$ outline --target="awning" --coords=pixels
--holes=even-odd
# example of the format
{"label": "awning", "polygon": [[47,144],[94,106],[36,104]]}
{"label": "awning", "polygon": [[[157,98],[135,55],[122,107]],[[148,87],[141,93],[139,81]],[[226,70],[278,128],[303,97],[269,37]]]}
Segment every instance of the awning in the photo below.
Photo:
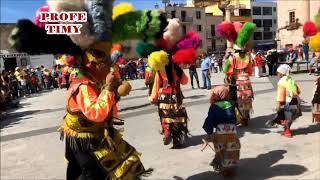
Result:
{"label": "awning", "polygon": [[26,53],[12,53],[8,54],[0,54],[0,58],[7,58],[22,57],[26,57],[30,56]]}

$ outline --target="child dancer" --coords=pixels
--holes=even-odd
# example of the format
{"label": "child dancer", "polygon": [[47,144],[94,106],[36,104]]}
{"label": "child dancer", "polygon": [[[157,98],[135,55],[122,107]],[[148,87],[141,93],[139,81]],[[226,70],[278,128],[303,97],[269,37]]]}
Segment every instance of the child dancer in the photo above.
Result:
{"label": "child dancer", "polygon": [[271,125],[268,126],[272,126],[276,124],[280,124],[284,126],[284,132],[281,134],[286,137],[292,137],[292,133],[290,128],[292,123],[297,117],[301,116],[301,112],[299,106],[300,104],[299,99],[300,89],[293,78],[290,75],[291,67],[290,69],[289,65],[284,64],[280,66],[279,66],[277,70],[278,76],[280,79],[278,83],[277,94],[277,104],[276,108],[277,114],[277,118],[273,120],[271,124],[268,122],[266,123]]}
{"label": "child dancer", "polygon": [[239,159],[240,151],[240,142],[237,136],[236,127],[236,118],[235,105],[229,99],[229,91],[228,87],[224,86],[216,86],[212,91],[210,98],[211,105],[209,109],[208,116],[204,123],[203,128],[206,132],[208,136],[204,141],[207,145],[209,141],[212,141],[214,145],[215,156],[211,163],[211,164],[216,172],[220,173],[224,176],[230,176],[234,174],[234,169]]}

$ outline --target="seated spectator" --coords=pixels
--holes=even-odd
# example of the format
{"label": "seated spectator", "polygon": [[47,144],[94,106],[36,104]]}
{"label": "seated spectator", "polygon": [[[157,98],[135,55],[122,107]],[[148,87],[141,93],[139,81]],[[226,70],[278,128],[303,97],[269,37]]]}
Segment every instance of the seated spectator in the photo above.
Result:
{"label": "seated spectator", "polygon": [[313,70],[314,65],[316,68],[315,68],[317,72],[318,66],[318,64],[320,60],[320,53],[313,53],[312,58],[310,62],[309,66],[308,70],[309,68],[309,75],[311,75]]}
{"label": "seated spectator", "polygon": [[287,57],[288,64],[290,67],[291,68],[292,68],[294,63],[295,63],[298,58],[296,51],[292,48],[290,48],[289,51],[289,55]]}

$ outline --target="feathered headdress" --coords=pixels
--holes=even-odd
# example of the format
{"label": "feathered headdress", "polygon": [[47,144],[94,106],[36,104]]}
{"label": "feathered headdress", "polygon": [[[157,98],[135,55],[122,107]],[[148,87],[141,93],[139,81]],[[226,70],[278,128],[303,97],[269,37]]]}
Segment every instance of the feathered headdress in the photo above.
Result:
{"label": "feathered headdress", "polygon": [[121,51],[122,49],[122,48],[121,44],[113,44],[112,46],[111,53],[112,53],[116,51]]}
{"label": "feathered headdress", "polygon": [[120,15],[114,20],[112,28],[113,36],[112,42],[119,42],[130,39],[134,39],[138,40],[141,39],[146,41],[149,40],[154,40],[160,38],[159,35],[163,33],[164,29],[167,25],[166,19],[164,19],[164,15],[155,10],[149,11],[143,11],[139,10]]}
{"label": "feathered headdress", "polygon": [[173,64],[174,63],[180,65],[180,64],[184,64],[191,65],[196,63],[197,57],[197,53],[195,49],[193,48],[189,48],[187,49],[183,49],[176,52],[172,57]]}
{"label": "feathered headdress", "polygon": [[228,21],[225,21],[217,25],[216,29],[216,33],[220,36],[224,37],[225,38],[229,41],[231,42],[235,42],[235,41],[237,37],[237,32],[232,22]]}
{"label": "feathered headdress", "polygon": [[233,22],[233,26],[234,26],[236,32],[239,33],[241,29],[243,26],[244,25],[240,22]]}
{"label": "feathered headdress", "polygon": [[[112,49],[112,44],[127,40],[142,40],[137,45],[136,50],[141,57],[149,57],[151,66],[156,66],[160,69],[164,70],[164,65],[168,64],[170,55],[173,63],[179,64],[188,64],[193,63],[196,56],[196,50],[200,44],[200,37],[194,32],[187,33],[183,38],[178,37],[180,25],[177,19],[171,19],[167,20],[164,14],[156,10],[139,10],[133,11],[133,7],[127,3],[121,3],[113,8],[113,0],[75,0],[71,1],[59,0],[47,0],[49,7],[42,7],[39,11],[61,12],[80,11],[86,11],[88,16],[88,21],[82,23],[81,34],[75,35],[47,35],[43,27],[45,24],[39,23],[39,15],[35,19],[37,25],[27,20],[23,20],[19,21],[10,38],[10,42],[17,50],[33,54],[49,53],[52,54],[82,54],[86,55],[89,61],[108,60],[116,61],[122,55],[120,50],[114,45]],[[106,58],[101,58],[102,54]]]}
{"label": "feathered headdress", "polygon": [[161,48],[154,45],[150,43],[146,42],[138,42],[136,47],[136,51],[139,56],[142,57],[146,58],[147,57],[152,53],[156,51],[157,51],[161,50]]}
{"label": "feathered headdress", "polygon": [[235,43],[237,46],[242,47],[246,47],[250,40],[252,39],[254,31],[255,31],[256,27],[255,23],[247,22],[245,24],[239,23],[241,22],[236,22],[224,21],[216,26],[216,31],[217,35],[221,36],[225,38],[232,43]]}
{"label": "feathered headdress", "polygon": [[22,19],[17,22],[15,27],[11,33],[9,40],[10,45],[18,51],[21,52],[25,52],[29,54],[82,54],[82,50],[80,47],[73,43],[69,36],[65,35],[47,35],[46,30],[37,26],[31,21],[26,19]]}
{"label": "feathered headdress", "polygon": [[241,29],[238,35],[235,43],[239,46],[242,47],[244,47],[249,41],[253,36],[253,34],[256,28],[256,25],[255,24],[250,22],[246,22]]}
{"label": "feathered headdress", "polygon": [[117,5],[113,8],[113,12],[112,19],[114,20],[119,16],[123,14],[125,14],[133,11],[133,6],[131,4],[127,3],[121,3]]}
{"label": "feathered headdress", "polygon": [[165,71],[165,67],[168,63],[169,65],[169,54],[162,50],[161,51],[157,51],[150,54],[148,59],[148,63],[149,67],[157,71]]}
{"label": "feathered headdress", "polygon": [[[87,48],[99,39],[99,36],[101,36],[101,32],[99,35],[99,31],[101,31],[101,26],[103,26],[104,25],[94,24],[93,20],[97,21],[96,19],[90,18],[92,17],[91,13],[93,13],[93,8],[89,9],[88,8],[92,7],[94,2],[91,0],[75,0],[71,1],[59,0],[47,0],[49,7],[50,11],[55,12],[59,12],[80,11],[85,11],[87,8],[88,10],[88,22],[81,22],[82,26],[81,30],[81,34],[75,34],[69,35],[73,42],[79,46],[83,48]],[[101,10],[101,3],[97,8],[99,7]],[[108,32],[108,36],[112,36]],[[100,16],[103,16],[103,12],[102,15]]]}
{"label": "feathered headdress", "polygon": [[304,25],[303,28],[304,36],[308,36],[310,37],[309,46],[311,51],[316,52],[320,52],[320,7],[318,13],[314,18],[315,22],[315,23],[311,21],[307,21]]}
{"label": "feathered headdress", "polygon": [[318,30],[316,26],[316,24],[311,21],[307,21],[304,25],[303,27],[303,31],[305,36],[313,36],[317,34]]}
{"label": "feathered headdress", "polygon": [[38,26],[42,28],[44,28],[47,23],[48,22],[40,22],[40,13],[43,12],[49,12],[49,6],[43,6],[41,7],[37,10],[36,15],[34,19],[34,23]]}
{"label": "feathered headdress", "polygon": [[318,32],[315,36],[311,37],[309,43],[310,51],[315,52],[320,52],[320,32]]}
{"label": "feathered headdress", "polygon": [[163,39],[167,41],[167,44],[168,48],[172,48],[178,40],[179,38],[179,27],[180,29],[179,19],[175,18],[173,19],[168,19],[168,26],[167,26],[163,35]]}
{"label": "feathered headdress", "polygon": [[174,49],[179,50],[183,49],[187,49],[191,48],[196,49],[200,46],[200,40],[201,42],[199,35],[195,32],[189,32],[177,42],[174,48]]}
{"label": "feathered headdress", "polygon": [[320,14],[319,14],[315,16],[315,22],[318,29],[319,31],[320,29]]}

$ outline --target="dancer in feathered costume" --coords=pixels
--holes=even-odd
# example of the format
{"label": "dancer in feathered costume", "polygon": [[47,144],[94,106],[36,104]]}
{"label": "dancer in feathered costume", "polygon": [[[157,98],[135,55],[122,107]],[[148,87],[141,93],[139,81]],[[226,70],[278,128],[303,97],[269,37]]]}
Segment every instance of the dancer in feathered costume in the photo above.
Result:
{"label": "dancer in feathered costume", "polygon": [[214,146],[215,156],[211,163],[215,171],[225,176],[233,175],[233,171],[237,164],[239,160],[240,152],[240,142],[237,133],[236,120],[237,122],[236,110],[234,102],[229,99],[230,95],[228,87],[224,86],[217,86],[212,89],[210,100],[211,105],[209,109],[208,115],[204,123],[203,128],[206,132],[208,136],[204,140],[205,145],[203,149],[207,146],[209,142],[213,142]]}
{"label": "dancer in feathered costume", "polygon": [[188,118],[186,109],[183,105],[183,95],[180,86],[188,83],[188,80],[180,65],[188,65],[195,64],[197,57],[196,49],[200,46],[200,39],[196,32],[189,32],[183,37],[179,38],[178,34],[180,25],[177,19],[168,19],[168,23],[164,33],[156,38],[154,42],[148,42],[148,39],[143,39],[144,41],[138,43],[136,51],[141,57],[148,58],[148,65],[151,71],[155,71],[156,72],[151,93],[149,97],[150,101],[159,106],[159,110],[160,122],[164,136],[163,141],[164,145],[167,145],[173,142],[173,147],[176,148],[180,147],[185,141],[188,131],[187,124]]}
{"label": "dancer in feathered costume", "polygon": [[252,61],[250,57],[246,48],[252,38],[256,25],[247,21],[242,27],[239,23],[223,22],[217,26],[216,30],[218,34],[224,37],[233,44],[234,41],[235,45],[234,46],[235,52],[225,63],[224,67],[224,71],[226,74],[226,80],[230,85],[230,89],[235,91],[230,93],[235,95],[231,99],[235,101],[237,107],[240,111],[242,119],[241,123],[243,126],[247,126],[250,119],[250,113],[252,110],[253,92],[250,80],[249,78],[252,74]]}
{"label": "dancer in feathered costume", "polygon": [[[19,51],[31,54],[39,54],[43,53],[54,54],[66,54],[73,55],[74,65],[76,66],[69,89],[67,93],[67,112],[63,124],[60,129],[62,135],[66,137],[66,151],[65,155],[68,162],[67,175],[67,180],[80,179],[94,179],[135,180],[149,172],[145,170],[139,158],[140,154],[132,146],[122,139],[122,134],[113,126],[124,123],[121,121],[115,121],[118,115],[117,110],[117,103],[121,96],[125,96],[130,92],[131,88],[130,84],[124,81],[120,81],[118,76],[114,72],[111,54],[112,43],[138,38],[145,40],[153,39],[157,39],[167,25],[166,21],[161,14],[156,11],[140,11],[128,12],[126,8],[122,8],[117,5],[116,11],[124,11],[122,12],[114,12],[112,17],[112,5],[113,1],[95,0],[76,0],[72,1],[54,0],[48,0],[49,11],[82,11],[87,10],[89,21],[84,23],[80,35],[47,35],[43,25],[38,26],[28,20],[19,20],[10,37],[10,42],[14,48]],[[48,8],[43,8],[44,11],[48,11]],[[131,25],[135,27],[130,29]],[[112,59],[116,61],[117,57]]]}
{"label": "dancer in feathered costume", "polygon": [[285,64],[278,67],[277,72],[280,79],[278,83],[277,94],[277,104],[276,108],[277,112],[277,118],[273,120],[271,125],[278,124],[280,124],[284,126],[284,130],[282,134],[283,136],[288,137],[292,137],[291,126],[293,122],[297,117],[301,116],[300,103],[299,95],[301,92],[299,87],[296,82],[290,75],[291,69],[288,65]]}

